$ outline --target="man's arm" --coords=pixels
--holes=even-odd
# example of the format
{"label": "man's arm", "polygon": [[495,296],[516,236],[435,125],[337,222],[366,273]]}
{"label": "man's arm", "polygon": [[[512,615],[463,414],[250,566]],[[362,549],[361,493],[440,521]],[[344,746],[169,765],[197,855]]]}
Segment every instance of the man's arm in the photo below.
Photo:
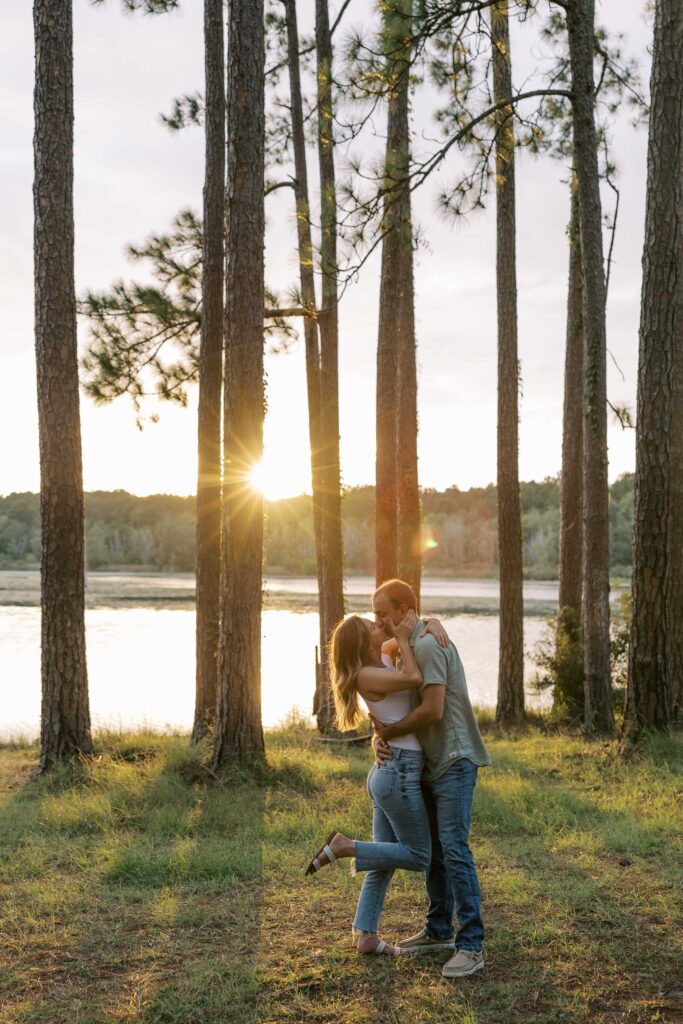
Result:
{"label": "man's arm", "polygon": [[381,724],[371,715],[375,731],[379,737],[387,742],[393,739],[419,730],[432,723],[441,720],[443,716],[445,701],[445,686],[436,684],[426,685],[422,692],[422,703],[401,720],[389,726]]}
{"label": "man's arm", "polygon": [[439,646],[433,635],[429,635],[415,647],[415,657],[425,680],[425,684],[421,692],[422,703],[401,720],[390,726],[384,726],[371,716],[376,735],[373,739],[373,747],[377,761],[387,756],[389,752],[381,750],[381,743],[412,732],[442,719],[445,705],[445,694],[448,675],[448,656],[447,649]]}

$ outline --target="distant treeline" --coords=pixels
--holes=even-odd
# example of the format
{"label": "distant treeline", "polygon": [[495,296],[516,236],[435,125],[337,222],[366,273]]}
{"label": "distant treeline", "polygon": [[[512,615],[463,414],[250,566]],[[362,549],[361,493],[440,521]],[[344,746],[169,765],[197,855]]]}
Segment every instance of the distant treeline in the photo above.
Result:
{"label": "distant treeline", "polygon": [[[87,565],[91,570],[122,569],[178,572],[194,570],[195,544],[195,498],[170,495],[135,496],[121,490],[86,494]],[[491,486],[461,491],[456,486],[441,492],[426,489],[422,495],[424,531],[424,560],[430,574],[483,577],[497,575],[496,488]],[[267,503],[266,528],[266,567],[269,572],[315,575],[311,498],[307,496]],[[549,579],[558,577],[559,484],[556,479],[521,484],[525,569],[527,578]],[[39,498],[35,493],[16,493],[0,499],[0,567],[25,567],[38,564],[40,547]],[[374,487],[368,486],[346,489],[343,507],[346,572],[374,575]],[[621,476],[610,488],[610,564],[612,575],[627,576],[631,574],[631,540],[633,505],[633,475]]]}

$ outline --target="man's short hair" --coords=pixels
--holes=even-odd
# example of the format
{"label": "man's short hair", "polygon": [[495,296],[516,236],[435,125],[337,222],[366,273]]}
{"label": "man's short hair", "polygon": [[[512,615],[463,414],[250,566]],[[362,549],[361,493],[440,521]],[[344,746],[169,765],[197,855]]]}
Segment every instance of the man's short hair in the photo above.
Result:
{"label": "man's short hair", "polygon": [[399,579],[392,579],[382,583],[376,590],[373,595],[373,601],[375,596],[383,593],[392,602],[397,609],[402,605],[417,611],[417,598],[411,586],[407,583]]}

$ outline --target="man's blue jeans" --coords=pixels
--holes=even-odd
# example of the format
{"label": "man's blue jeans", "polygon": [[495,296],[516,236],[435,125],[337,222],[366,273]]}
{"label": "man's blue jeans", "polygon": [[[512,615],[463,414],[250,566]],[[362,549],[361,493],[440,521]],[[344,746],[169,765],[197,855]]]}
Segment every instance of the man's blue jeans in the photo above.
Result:
{"label": "man's blue jeans", "polygon": [[387,889],[395,869],[426,871],[430,863],[431,852],[430,827],[422,791],[421,778],[424,760],[422,752],[392,747],[392,759],[381,766],[372,765],[368,777],[368,791],[373,801],[373,842],[355,841],[355,865],[357,871],[366,871],[353,925],[355,929],[375,933],[377,929]]}
{"label": "man's blue jeans", "polygon": [[452,938],[453,933],[453,914],[456,910],[459,927],[455,939],[456,948],[481,951],[484,936],[480,888],[473,857],[468,841],[470,828],[472,803],[477,776],[477,766],[466,757],[453,762],[437,780],[423,782],[423,793],[431,828],[432,844],[432,859],[427,875],[427,890],[430,902],[426,925],[427,934],[440,939]]}

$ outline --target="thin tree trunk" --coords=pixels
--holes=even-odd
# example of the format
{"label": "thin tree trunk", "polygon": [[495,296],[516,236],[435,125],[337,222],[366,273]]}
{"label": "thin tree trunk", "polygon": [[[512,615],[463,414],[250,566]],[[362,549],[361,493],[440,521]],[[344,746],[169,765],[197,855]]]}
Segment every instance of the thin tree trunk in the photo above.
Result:
{"label": "thin tree trunk", "polygon": [[321,669],[314,707],[319,729],[326,733],[333,728],[333,709],[326,654],[331,628],[344,616],[342,522],[341,517],[341,481],[339,439],[338,326],[337,213],[334,155],[332,72],[333,57],[327,0],[316,0],[315,8],[318,102],[318,143],[321,202],[321,251],[322,301],[319,319],[320,343],[320,415],[322,442],[320,448],[322,546],[326,554],[323,571],[321,600],[324,604],[321,643]]}
{"label": "thin tree trunk", "polygon": [[409,95],[413,0],[401,0],[385,8],[382,43],[387,57],[387,138],[385,162],[382,259],[380,290],[377,361],[376,544],[376,577],[378,583],[397,575],[409,582],[419,599],[421,567],[420,534],[420,508],[417,461],[417,388],[411,200],[409,186],[410,152]]}
{"label": "thin tree trunk", "polygon": [[[496,140],[497,259],[498,361],[497,490],[500,584],[500,633],[498,691],[496,718],[501,723],[520,722],[524,714],[523,605],[523,554],[518,464],[518,382],[515,177],[515,148],[513,111],[511,106],[500,110]],[[494,102],[499,103],[512,96],[511,64],[507,0],[503,0],[491,9]]]}
{"label": "thin tree trunk", "polygon": [[[329,561],[336,548],[325,543],[323,534],[326,506],[324,468],[321,461],[325,447],[321,419],[321,353],[317,322],[308,315],[304,320],[304,336],[306,351],[306,382],[308,398],[308,425],[313,513],[313,531],[317,577],[319,630],[319,650],[323,655],[316,665],[315,690],[313,714],[318,714],[318,698],[329,692],[328,666],[325,651],[333,630],[343,614],[343,592],[334,594],[327,586],[327,580],[342,582],[342,573]],[[297,210],[297,228],[299,248],[299,271],[302,304],[308,309],[316,309],[307,168],[299,60],[299,40],[296,11],[296,0],[285,0],[287,10],[288,53],[292,110],[292,139],[294,155],[295,191]],[[331,727],[328,711],[328,701],[324,700],[324,713],[318,717],[323,731],[329,731]]]}
{"label": "thin tree trunk", "polygon": [[[323,443],[321,428],[321,354],[316,321],[310,316],[304,316],[303,328],[306,354],[306,385],[308,401],[308,434],[310,446],[310,469],[313,511],[313,535],[317,576],[319,632],[319,650],[323,651],[336,622],[327,622],[328,605],[325,586],[327,550],[323,542],[324,484],[321,462]],[[297,25],[296,0],[285,0],[287,19],[287,43],[292,121],[292,146],[294,153],[294,194],[296,202],[297,234],[299,250],[299,279],[301,283],[301,302],[306,309],[316,310],[313,264],[313,248],[310,226],[310,207],[308,197],[308,180],[299,59],[299,31]],[[324,670],[324,666],[316,665],[315,695],[319,688],[318,673]]]}
{"label": "thin tree trunk", "polygon": [[633,599],[625,734],[635,739],[644,728],[668,729],[672,719],[672,704],[677,687],[673,669],[680,671],[681,591],[681,439],[674,432],[681,429],[681,347],[683,343],[683,310],[680,303],[683,250],[681,243],[683,160],[683,25],[679,4],[673,0],[657,0],[651,80],[651,110],[649,136],[647,198],[640,333],[635,485]]}
{"label": "thin tree trunk", "polygon": [[568,0],[566,8],[572,79],[575,165],[578,181],[582,257],[585,358],[583,507],[584,511],[584,542],[582,620],[582,637],[584,653],[585,732],[612,734],[614,727],[610,672],[608,491],[605,287],[600,190],[595,119],[595,92],[593,70],[594,0]]}
{"label": "thin tree trunk", "polygon": [[[398,313],[394,286],[397,276],[393,265],[395,261],[394,240],[390,232],[383,238],[382,247],[378,330],[376,391],[376,467],[375,490],[375,568],[377,585],[398,575],[398,511],[396,413],[399,399],[398,366],[396,343],[398,328]],[[387,214],[387,203],[385,199],[385,218]]]}
{"label": "thin tree trunk", "polygon": [[[581,632],[580,628],[583,587],[583,424],[584,358],[582,270],[578,194],[575,172],[572,172],[571,209],[568,233],[570,243],[564,388],[562,463],[560,487],[559,586],[557,633],[558,645],[566,641],[572,644],[580,644]],[[583,716],[583,692],[578,699]]]}
{"label": "thin tree trunk", "polygon": [[230,762],[248,763],[265,759],[261,717],[261,627],[263,536],[263,499],[250,480],[253,469],[262,457],[264,406],[263,357],[264,261],[264,19],[263,0],[230,0],[228,29],[227,96],[228,149],[227,154],[227,201],[225,326],[226,342],[224,394],[224,462],[220,640],[218,664],[218,696],[214,766]]}
{"label": "thin tree trunk", "polygon": [[397,330],[398,395],[395,409],[397,454],[396,471],[398,483],[398,521],[397,544],[399,576],[411,585],[419,602],[421,574],[421,516],[419,490],[417,441],[418,429],[416,344],[414,302],[414,273],[411,195],[409,187],[410,147],[409,89],[411,48],[410,40],[413,29],[413,0],[402,0],[397,10],[401,49],[394,68],[396,83],[389,105],[389,139],[392,147],[391,166],[399,187],[395,222],[398,275]]}
{"label": "thin tree trunk", "polygon": [[[672,374],[672,412],[670,438],[671,477],[669,499],[669,552],[667,568],[667,613],[669,649],[667,655],[667,688],[670,696],[672,724],[683,725],[683,198],[680,191],[682,175],[679,134],[679,195],[677,211],[678,241],[676,295],[676,314]],[[680,87],[683,76],[680,59],[682,22],[679,14],[678,31],[678,65],[679,111],[681,110]],[[683,132],[683,126],[679,122],[679,133]]]}
{"label": "thin tree trunk", "polygon": [[578,197],[575,174],[573,173],[569,230],[570,246],[566,338],[561,487],[559,573],[559,610],[570,609],[575,622],[580,620],[583,583],[582,554],[583,546],[582,494],[583,426],[583,373],[584,355],[582,275]]}
{"label": "thin tree trunk", "polygon": [[677,139],[677,174],[672,166],[670,170],[672,181],[678,181],[678,189],[675,213],[677,225],[677,252],[674,258],[676,269],[676,307],[673,334],[672,389],[672,412],[670,434],[670,456],[671,460],[669,506],[669,549],[667,587],[667,611],[669,648],[667,656],[668,681],[667,686],[670,695],[672,724],[683,725],[683,165],[683,156],[681,152],[683,132],[683,100],[681,94],[683,86],[683,19],[678,5],[668,0],[662,6],[661,18],[667,21],[663,36],[667,46],[666,64],[669,83],[673,80],[666,93],[670,105],[678,108],[678,127],[672,126],[673,138]]}
{"label": "thin tree trunk", "polygon": [[414,276],[410,198],[409,193],[406,198],[407,214],[407,227],[402,241],[405,270],[402,279],[400,310],[401,321],[398,336],[398,400],[396,408],[397,421],[398,533],[398,576],[410,584],[416,595],[419,608],[422,563],[421,530],[421,509],[419,489],[417,441],[418,433],[416,338],[414,307]]}
{"label": "thin tree trunk", "polygon": [[73,152],[73,32],[71,0],[36,0],[34,7],[35,54],[34,213],[35,324],[41,482],[41,672],[42,690],[40,772],[52,767],[60,758],[92,753],[85,642],[84,605],[85,592],[84,509],[78,379],[75,285],[74,280]]}
{"label": "thin tree trunk", "polygon": [[[670,695],[672,724],[683,725],[683,269],[683,204],[679,191],[678,212],[677,301],[672,374],[672,413],[670,437],[671,478],[669,500],[669,552],[667,568],[667,613],[669,649],[667,655],[667,688]],[[683,43],[680,32],[682,22],[679,18],[679,48]],[[679,60],[679,88],[683,75]],[[683,171],[679,170],[679,188]]]}
{"label": "thin tree trunk", "polygon": [[193,740],[198,741],[214,722],[217,690],[217,658],[219,635],[221,493],[221,393],[222,389],[225,185],[225,107],[223,15],[223,0],[205,0],[204,17],[206,93],[202,289],[202,317],[199,359],[197,525],[196,606],[196,694]]}
{"label": "thin tree trunk", "polygon": [[[399,94],[403,93],[407,102],[408,80],[390,84],[387,111],[387,137],[385,161],[385,193],[383,201],[383,229],[385,233],[382,242],[378,329],[376,385],[375,569],[377,585],[398,575],[398,465],[397,412],[399,401],[399,362],[397,349],[399,327],[400,253],[398,222],[400,201],[397,195],[400,158],[396,151],[402,139]],[[394,43],[389,24],[390,14],[385,19],[384,31],[389,38],[388,50]]]}

